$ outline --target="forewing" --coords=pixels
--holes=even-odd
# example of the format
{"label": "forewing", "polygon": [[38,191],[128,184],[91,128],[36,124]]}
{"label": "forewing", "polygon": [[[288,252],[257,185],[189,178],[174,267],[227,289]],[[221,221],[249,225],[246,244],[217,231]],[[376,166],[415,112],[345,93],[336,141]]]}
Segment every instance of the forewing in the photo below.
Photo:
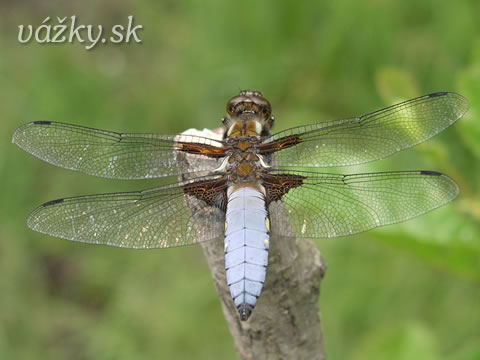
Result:
{"label": "forewing", "polygon": [[[198,181],[166,186],[138,192],[116,193],[75,197],[56,200],[43,204],[31,213],[27,221],[28,226],[33,230],[56,237],[87,243],[108,245],[120,247],[144,249],[163,248],[192,244],[217,238],[223,236],[225,199],[223,188],[216,179],[205,178]],[[203,196],[206,188],[209,197]]]}
{"label": "forewing", "polygon": [[455,93],[444,92],[425,95],[363,116],[347,119],[323,122],[294,128],[277,133],[270,138],[260,146],[260,152],[264,154],[274,153],[274,167],[293,167],[297,166],[314,167],[327,167],[353,165],[380,159],[425,141],[443,130],[465,114],[468,109],[468,103],[464,97]]}
{"label": "forewing", "polygon": [[272,193],[270,184],[278,184],[282,182],[273,178],[263,183],[267,191],[267,198],[273,198],[268,207],[270,214],[272,234],[305,238],[319,238],[344,236],[362,232],[377,227],[400,222],[423,214],[447,203],[455,198],[459,191],[457,184],[451,178],[436,172],[422,171],[392,172],[348,175],[326,174],[317,174],[309,172],[273,172],[271,176],[284,178],[286,184],[290,176],[290,189],[280,197]]}
{"label": "forewing", "polygon": [[80,126],[46,121],[38,121],[22,125],[16,130],[11,141],[24,150],[41,159],[54,165],[96,176],[119,179],[142,179],[172,176],[184,173],[177,168],[176,157],[178,153],[184,152],[197,159],[198,166],[196,171],[212,171],[219,166],[223,153],[223,149],[221,141],[199,136],[185,135],[135,134],[119,133]]}

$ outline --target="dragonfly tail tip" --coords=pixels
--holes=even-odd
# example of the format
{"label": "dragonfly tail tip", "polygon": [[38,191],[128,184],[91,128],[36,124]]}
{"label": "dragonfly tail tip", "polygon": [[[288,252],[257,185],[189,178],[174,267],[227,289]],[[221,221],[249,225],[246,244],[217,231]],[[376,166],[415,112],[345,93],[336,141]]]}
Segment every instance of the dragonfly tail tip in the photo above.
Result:
{"label": "dragonfly tail tip", "polygon": [[243,321],[247,321],[250,316],[252,312],[253,308],[251,305],[243,303],[244,304],[242,304],[238,306],[238,310],[240,315],[240,319]]}

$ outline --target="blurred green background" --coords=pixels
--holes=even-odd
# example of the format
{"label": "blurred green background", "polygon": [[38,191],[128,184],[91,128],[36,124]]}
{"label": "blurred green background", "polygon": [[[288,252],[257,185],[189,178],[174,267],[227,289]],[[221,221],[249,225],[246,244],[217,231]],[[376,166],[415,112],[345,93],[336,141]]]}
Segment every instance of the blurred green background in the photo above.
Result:
{"label": "blurred green background", "polygon": [[[277,130],[314,122],[358,115],[413,97],[436,91],[457,91],[469,99],[471,111],[455,125],[424,144],[376,163],[334,171],[347,173],[386,170],[428,169],[447,173],[459,183],[462,194],[453,203],[417,219],[352,237],[316,241],[329,267],[322,286],[319,307],[322,315],[328,359],[459,360],[480,359],[480,5],[479,1],[394,1],[390,0],[301,2],[285,1],[130,1],[43,2],[25,1],[0,3],[0,189],[0,359],[238,359],[200,246],[153,251],[136,251],[73,243],[36,234],[25,227],[26,214],[42,202],[62,197],[93,193],[133,190],[157,186],[158,181],[121,182],[90,177],[44,164],[10,143],[15,127],[34,120],[54,120],[119,131],[177,133],[189,128],[217,128],[227,100],[243,88],[261,89],[273,105]],[[145,28],[139,34],[143,44],[99,45],[88,52],[82,44],[20,44],[17,40],[19,24],[39,26],[46,17],[77,15],[79,24],[125,25],[129,14]]]}

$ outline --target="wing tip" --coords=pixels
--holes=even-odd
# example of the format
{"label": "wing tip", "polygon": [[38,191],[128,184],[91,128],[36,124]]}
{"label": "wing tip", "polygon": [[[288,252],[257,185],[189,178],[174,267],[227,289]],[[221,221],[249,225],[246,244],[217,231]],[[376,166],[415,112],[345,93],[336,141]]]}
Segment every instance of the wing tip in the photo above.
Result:
{"label": "wing tip", "polygon": [[460,191],[459,185],[450,177],[449,176],[439,172],[428,170],[420,170],[420,174],[428,176],[441,177],[446,183],[447,181],[449,185],[453,191],[451,192],[452,196],[448,201],[443,204],[441,205],[443,205],[453,200],[459,195]]}
{"label": "wing tip", "polygon": [[31,229],[38,232],[43,232],[37,229],[35,225],[36,220],[38,217],[38,213],[40,212],[47,207],[62,203],[67,199],[65,198],[59,198],[61,199],[57,199],[49,201],[40,205],[31,212],[28,216],[26,222],[27,226]]}
{"label": "wing tip", "polygon": [[52,123],[51,121],[39,120],[37,121],[29,122],[21,125],[15,129],[15,130],[12,136],[12,143],[17,144],[15,145],[21,146],[21,139],[19,142],[19,136],[23,130],[31,126],[38,125],[51,125]]}
{"label": "wing tip", "polygon": [[462,102],[462,106],[459,106],[458,117],[457,119],[462,117],[468,110],[470,105],[469,104],[468,100],[462,95],[455,92],[452,92],[444,91],[442,92],[437,92],[426,95],[426,97],[431,98],[439,97],[444,96],[448,96],[456,98],[458,101]]}

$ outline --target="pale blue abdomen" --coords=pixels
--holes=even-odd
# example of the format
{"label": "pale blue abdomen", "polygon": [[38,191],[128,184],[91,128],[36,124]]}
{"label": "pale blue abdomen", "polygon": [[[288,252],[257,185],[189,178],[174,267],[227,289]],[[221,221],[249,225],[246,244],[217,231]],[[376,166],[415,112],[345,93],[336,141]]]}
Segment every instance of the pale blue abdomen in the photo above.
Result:
{"label": "pale blue abdomen", "polygon": [[265,207],[265,200],[263,195],[259,190],[248,187],[241,187],[229,194],[226,216],[225,247],[225,257],[226,279],[235,305],[239,311],[242,320],[247,320],[261,292],[265,279],[268,260],[269,235],[268,214]]}

